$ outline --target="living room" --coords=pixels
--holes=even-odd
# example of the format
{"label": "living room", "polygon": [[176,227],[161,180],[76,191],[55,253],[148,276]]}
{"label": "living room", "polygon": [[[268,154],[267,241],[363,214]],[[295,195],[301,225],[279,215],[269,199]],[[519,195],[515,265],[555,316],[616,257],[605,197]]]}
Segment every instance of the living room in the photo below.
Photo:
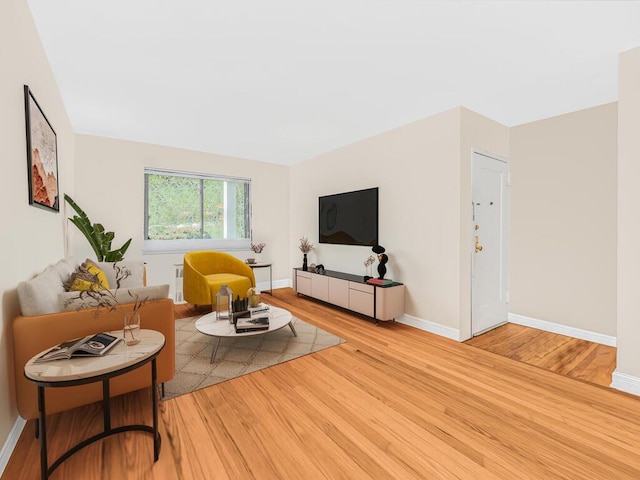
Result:
{"label": "living room", "polygon": [[[147,261],[149,284],[173,283],[174,264],[182,262],[182,254],[144,255],[141,223],[144,215],[143,178],[145,166],[252,178],[253,238],[268,245],[262,255],[272,263],[275,287],[291,286],[291,269],[301,265],[301,255],[297,247],[299,237],[317,238],[317,196],[375,186],[380,188],[381,241],[390,253],[389,276],[406,284],[405,323],[460,341],[470,338],[470,274],[469,249],[471,149],[486,151],[509,159],[512,181],[510,280],[510,313],[524,319],[543,321],[577,335],[588,333],[603,342],[612,342],[618,347],[618,388],[640,394],[640,329],[634,317],[639,261],[634,243],[636,236],[635,206],[640,199],[635,186],[640,178],[634,159],[640,152],[634,129],[640,119],[640,100],[634,86],[640,81],[640,49],[620,51],[617,69],[618,97],[579,111],[566,110],[552,117],[508,127],[460,105],[453,107],[292,165],[285,165],[75,132],[26,0],[11,0],[0,5],[0,43],[13,46],[1,52],[0,121],[6,169],[2,179],[5,223],[2,239],[5,255],[1,284],[3,296],[0,373],[0,444],[9,439],[18,419],[13,392],[11,321],[20,313],[15,285],[66,255],[91,257],[91,249],[66,220],[70,213],[63,203],[58,214],[27,205],[23,84],[31,87],[57,134],[59,189],[75,198],[89,214],[117,233],[116,242],[134,238],[129,254]],[[320,245],[313,252],[310,260],[332,269],[361,273],[369,248]],[[248,252],[233,252],[242,259]]]}

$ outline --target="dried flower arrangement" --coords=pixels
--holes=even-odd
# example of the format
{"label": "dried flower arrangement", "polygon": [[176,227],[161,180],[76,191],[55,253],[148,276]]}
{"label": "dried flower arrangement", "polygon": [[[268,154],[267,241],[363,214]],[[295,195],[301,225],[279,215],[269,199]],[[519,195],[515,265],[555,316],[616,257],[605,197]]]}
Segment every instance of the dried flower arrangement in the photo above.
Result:
{"label": "dried flower arrangement", "polygon": [[314,245],[308,241],[307,237],[301,237],[299,247],[300,251],[306,254],[310,252],[310,251],[314,249]]}
{"label": "dried flower arrangement", "polygon": [[264,248],[266,245],[263,243],[256,244],[252,243],[251,244],[251,250],[256,253],[261,253]]}
{"label": "dried flower arrangement", "polygon": [[[103,289],[98,275],[86,269],[80,269],[76,274],[76,278],[87,282],[92,285],[88,290],[78,291],[77,296],[66,299],[64,303],[65,307],[77,302],[77,310],[92,308],[96,308],[94,316],[100,316],[101,309],[105,309],[109,312],[114,311],[117,307],[121,305],[118,299],[117,294],[121,286],[122,281],[131,276],[131,272],[129,269],[119,266],[117,262],[112,265],[115,272],[116,284],[116,288],[112,290],[107,289]],[[128,290],[127,292],[130,300],[125,303],[134,303],[133,312],[134,315],[138,313],[148,300],[148,297],[140,298]]]}
{"label": "dried flower arrangement", "polygon": [[370,267],[375,261],[375,259],[371,254],[366,260],[364,263],[365,267]]}

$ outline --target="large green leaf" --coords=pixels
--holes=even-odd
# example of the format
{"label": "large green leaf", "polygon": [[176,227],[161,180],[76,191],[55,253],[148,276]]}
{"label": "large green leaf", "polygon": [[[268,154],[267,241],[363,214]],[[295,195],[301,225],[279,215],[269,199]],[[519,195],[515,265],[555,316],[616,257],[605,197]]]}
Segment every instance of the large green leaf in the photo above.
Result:
{"label": "large green leaf", "polygon": [[65,194],[64,198],[75,211],[77,214],[69,219],[83,234],[94,251],[98,261],[108,261],[113,262],[123,260],[124,254],[131,243],[132,239],[127,240],[119,249],[111,250],[111,245],[115,236],[114,232],[105,232],[103,225],[98,223],[92,224],[90,220],[86,214],[69,195]]}

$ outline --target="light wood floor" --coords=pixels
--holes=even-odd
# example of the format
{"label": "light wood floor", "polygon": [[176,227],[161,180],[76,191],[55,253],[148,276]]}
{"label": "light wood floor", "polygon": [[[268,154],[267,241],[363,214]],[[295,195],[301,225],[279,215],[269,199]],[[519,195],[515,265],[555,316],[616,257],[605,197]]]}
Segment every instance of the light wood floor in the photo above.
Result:
{"label": "light wood floor", "polygon": [[466,344],[563,375],[608,387],[612,381],[612,374],[615,369],[617,348],[522,326],[515,324],[508,323],[477,337],[467,340]]}
{"label": "light wood floor", "polygon": [[[570,378],[393,322],[376,326],[373,322],[307,299],[297,298],[291,289],[279,289],[269,302],[289,309],[295,315],[347,339],[344,344],[161,403],[162,449],[158,463],[152,463],[151,438],[143,433],[126,433],[85,448],[60,466],[51,479],[192,479],[476,479],[640,479],[640,398]],[[51,459],[80,438],[101,428],[101,409],[94,405],[51,417]],[[33,437],[33,422],[29,422],[1,479],[39,479],[38,443]],[[139,392],[114,399],[113,423],[150,419],[147,393]]]}

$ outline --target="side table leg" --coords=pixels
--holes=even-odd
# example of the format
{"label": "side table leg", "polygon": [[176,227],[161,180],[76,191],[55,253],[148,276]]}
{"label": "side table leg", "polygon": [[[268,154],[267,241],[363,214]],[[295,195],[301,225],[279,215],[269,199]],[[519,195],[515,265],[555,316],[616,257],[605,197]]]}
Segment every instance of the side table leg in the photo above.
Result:
{"label": "side table leg", "polygon": [[103,431],[106,433],[111,431],[111,423],[110,400],[110,392],[109,379],[105,379],[103,382]]}
{"label": "side table leg", "polygon": [[48,465],[47,452],[46,429],[45,399],[44,387],[39,385],[37,386],[38,393],[39,426],[40,444],[41,474],[42,480],[48,479]]}
{"label": "side table leg", "polygon": [[157,375],[156,358],[153,358],[151,367],[152,373],[152,396],[153,426],[154,448],[154,463],[159,459],[160,447],[160,436],[158,432],[158,400],[157,379]]}

